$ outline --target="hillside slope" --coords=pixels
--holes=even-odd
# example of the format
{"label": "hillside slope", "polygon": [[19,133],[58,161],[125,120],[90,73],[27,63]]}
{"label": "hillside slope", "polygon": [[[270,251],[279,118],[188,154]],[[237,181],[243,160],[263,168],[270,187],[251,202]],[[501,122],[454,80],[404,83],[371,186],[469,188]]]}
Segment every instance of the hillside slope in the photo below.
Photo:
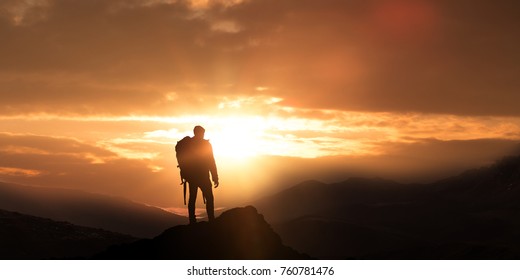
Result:
{"label": "hillside slope", "polygon": [[48,219],[41,218],[3,210],[0,210],[0,258],[5,260],[28,259],[70,259],[87,258],[111,245],[131,242],[137,240],[132,236],[115,233],[100,229],[77,226],[66,222],[58,222]]}

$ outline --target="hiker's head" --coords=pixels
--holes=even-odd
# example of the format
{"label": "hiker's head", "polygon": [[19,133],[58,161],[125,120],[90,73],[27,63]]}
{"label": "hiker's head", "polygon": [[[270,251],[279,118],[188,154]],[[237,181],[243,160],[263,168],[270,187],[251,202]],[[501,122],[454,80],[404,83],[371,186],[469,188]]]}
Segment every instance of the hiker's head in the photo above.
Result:
{"label": "hiker's head", "polygon": [[195,126],[193,131],[194,133],[194,137],[198,139],[202,139],[204,138],[205,130],[202,126]]}

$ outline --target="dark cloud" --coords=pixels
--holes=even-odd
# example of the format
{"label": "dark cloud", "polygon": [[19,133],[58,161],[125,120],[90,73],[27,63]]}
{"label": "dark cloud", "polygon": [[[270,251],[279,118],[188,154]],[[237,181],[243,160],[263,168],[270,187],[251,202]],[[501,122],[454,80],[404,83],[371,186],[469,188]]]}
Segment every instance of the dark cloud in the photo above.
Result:
{"label": "dark cloud", "polygon": [[[373,111],[406,111],[482,115],[518,115],[520,59],[519,18],[515,12],[520,8],[517,1],[480,1],[386,0],[326,1],[292,0],[288,1],[266,0],[245,1],[235,5],[214,4],[197,11],[186,1],[78,1],[49,0],[33,6],[30,1],[3,1],[0,5],[0,60],[0,99],[4,113],[20,113],[26,111],[51,111],[122,114],[151,112],[165,114],[178,111],[191,105],[194,110],[216,107],[218,96],[257,95],[256,87],[269,87],[269,91],[261,93],[282,97],[287,105],[314,108]],[[164,99],[167,92],[176,92],[176,99]]]}
{"label": "dark cloud", "polygon": [[[303,0],[301,4],[295,5],[283,20],[284,36],[280,36],[277,63],[283,70],[275,81],[282,87],[289,80],[291,85],[285,90],[295,92],[287,99],[287,104],[297,104],[301,106],[376,111],[410,111],[465,114],[517,114],[514,104],[519,101],[516,92],[520,85],[518,81],[520,55],[514,50],[519,47],[518,32],[515,26],[518,19],[511,10],[519,5],[510,1],[495,3],[479,1],[474,2],[454,1],[364,1],[356,6],[350,1],[335,2],[328,7],[326,3],[320,8],[313,8]],[[428,22],[410,16],[406,23],[407,13],[430,9]],[[392,13],[392,7],[397,7],[397,16],[377,20],[377,14]],[[393,20],[402,20],[401,26],[393,24]],[[380,6],[385,6],[390,10],[386,11]]]}

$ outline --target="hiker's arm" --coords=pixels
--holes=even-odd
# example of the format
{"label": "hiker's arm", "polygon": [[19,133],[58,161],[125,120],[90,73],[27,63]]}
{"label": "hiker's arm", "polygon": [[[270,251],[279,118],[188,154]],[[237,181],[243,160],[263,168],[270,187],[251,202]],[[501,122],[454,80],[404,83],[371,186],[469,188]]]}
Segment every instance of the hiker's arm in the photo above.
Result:
{"label": "hiker's arm", "polygon": [[208,143],[209,145],[209,152],[210,150],[209,157],[209,169],[212,177],[213,183],[214,181],[215,188],[219,186],[219,179],[216,164],[213,153],[212,147],[210,143]]}

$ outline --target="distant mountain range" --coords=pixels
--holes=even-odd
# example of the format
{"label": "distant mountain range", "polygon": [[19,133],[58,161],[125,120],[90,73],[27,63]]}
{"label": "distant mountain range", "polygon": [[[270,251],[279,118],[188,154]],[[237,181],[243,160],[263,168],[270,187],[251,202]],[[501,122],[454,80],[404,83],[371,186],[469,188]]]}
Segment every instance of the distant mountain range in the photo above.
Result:
{"label": "distant mountain range", "polygon": [[46,219],[3,210],[0,210],[0,259],[34,259],[38,260],[45,259],[81,259],[88,258],[112,245],[132,242],[137,239],[131,236],[110,232],[104,230],[85,227],[77,226],[64,222],[58,222]]}
{"label": "distant mountain range", "polygon": [[120,198],[107,196],[76,190],[41,187],[33,187],[0,182],[0,209],[18,212],[59,221],[66,221],[78,225],[103,229],[139,237],[154,237],[170,227],[175,225],[187,223],[187,217],[176,215],[158,208],[144,205]]}
{"label": "distant mountain range", "polygon": [[491,166],[465,172],[458,176],[429,184],[402,184],[381,179],[352,178],[341,183],[326,184],[315,181],[309,181],[253,203],[272,225],[287,245],[317,258],[392,259],[410,258],[415,259],[485,259],[520,258],[520,191],[520,157],[508,157]]}

